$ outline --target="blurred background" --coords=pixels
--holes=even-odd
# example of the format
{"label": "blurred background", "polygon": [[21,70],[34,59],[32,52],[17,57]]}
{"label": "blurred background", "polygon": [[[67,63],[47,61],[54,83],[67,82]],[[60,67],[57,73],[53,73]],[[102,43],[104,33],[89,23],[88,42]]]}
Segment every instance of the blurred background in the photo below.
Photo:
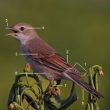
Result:
{"label": "blurred background", "polygon": [[[72,64],[78,62],[83,65],[85,62],[90,65],[98,64],[102,66],[104,73],[104,77],[99,77],[99,89],[105,98],[99,101],[100,106],[100,110],[106,110],[109,108],[110,100],[110,86],[109,88],[110,81],[109,77],[110,77],[109,69],[110,63],[110,1],[108,0],[53,0],[0,0],[0,88],[0,110],[7,110],[7,102],[10,89],[14,81],[15,75],[15,71],[22,71],[23,67],[25,63],[24,58],[21,56],[16,57],[14,52],[20,52],[19,43],[14,39],[5,35],[10,32],[5,29],[6,25],[5,19],[8,19],[10,26],[19,22],[26,22],[31,24],[36,27],[45,26],[45,30],[38,30],[39,35],[55,48],[58,52],[66,56],[64,51],[67,49],[70,51],[69,60]],[[72,109],[80,110],[84,110],[84,106],[81,105],[81,90],[78,86],[77,89],[78,101],[71,105],[67,110],[74,110]],[[62,95],[68,95],[67,88],[63,88],[62,87],[63,91]]]}

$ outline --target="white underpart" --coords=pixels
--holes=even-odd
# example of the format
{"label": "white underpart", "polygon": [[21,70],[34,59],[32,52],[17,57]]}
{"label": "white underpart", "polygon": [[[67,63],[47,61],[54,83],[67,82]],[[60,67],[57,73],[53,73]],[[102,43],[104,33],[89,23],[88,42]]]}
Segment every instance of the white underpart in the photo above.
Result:
{"label": "white underpart", "polygon": [[26,36],[22,34],[23,35],[17,35],[16,37],[21,43],[21,44],[25,45],[28,40],[29,42],[30,36],[27,36],[26,34]]}

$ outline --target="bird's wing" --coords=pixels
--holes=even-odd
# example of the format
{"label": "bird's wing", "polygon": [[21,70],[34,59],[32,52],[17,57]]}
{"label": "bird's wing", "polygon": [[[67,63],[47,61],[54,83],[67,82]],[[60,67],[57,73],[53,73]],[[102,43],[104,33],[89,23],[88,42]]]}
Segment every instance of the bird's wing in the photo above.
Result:
{"label": "bird's wing", "polygon": [[[66,62],[66,59],[60,55],[49,45],[45,42],[43,40],[39,39],[39,41],[35,39],[35,40],[30,42],[30,44],[28,44],[27,49],[28,47],[28,51],[30,54],[31,59],[40,63],[54,70],[61,72],[65,71],[67,68],[71,68],[72,66]],[[35,45],[38,44],[37,46]]]}
{"label": "bird's wing", "polygon": [[48,56],[44,57],[46,56],[43,57],[39,56],[32,56],[32,59],[48,67],[54,71],[57,71],[62,73],[62,77],[64,77],[71,80],[76,83],[80,86],[86,90],[90,93],[97,97],[98,98],[103,97],[103,96],[88,84],[85,82],[81,76],[79,71],[66,62],[65,58],[64,58],[58,54],[56,53],[55,53],[51,55],[47,57]]}
{"label": "bird's wing", "polygon": [[102,95],[90,86],[90,85],[85,82],[81,76],[79,71],[66,62],[66,59],[62,57],[62,56],[57,53],[56,52],[56,51],[47,44],[43,43],[39,44],[40,45],[36,47],[34,44],[34,42],[32,47],[32,45],[28,47],[28,52],[32,54],[36,54],[35,53],[38,55],[32,55],[30,56],[32,60],[36,61],[41,64],[53,70],[54,71],[56,71],[61,73],[63,78],[65,77],[66,78],[71,80],[75,82],[79,85],[84,88],[89,92],[93,94],[95,96],[99,98],[104,96],[102,96]]}

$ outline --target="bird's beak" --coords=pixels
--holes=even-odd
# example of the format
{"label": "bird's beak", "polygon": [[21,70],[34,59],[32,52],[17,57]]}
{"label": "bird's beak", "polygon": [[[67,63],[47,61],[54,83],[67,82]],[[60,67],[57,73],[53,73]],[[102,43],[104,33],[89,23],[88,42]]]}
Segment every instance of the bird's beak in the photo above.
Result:
{"label": "bird's beak", "polygon": [[100,76],[104,76],[104,74],[102,70],[99,70],[99,74]]}
{"label": "bird's beak", "polygon": [[7,36],[11,36],[15,38],[16,34],[13,32],[8,34],[7,35]]}
{"label": "bird's beak", "polygon": [[12,32],[6,35],[9,36],[11,36],[15,38],[16,35],[15,30],[14,30],[11,28],[8,29]]}

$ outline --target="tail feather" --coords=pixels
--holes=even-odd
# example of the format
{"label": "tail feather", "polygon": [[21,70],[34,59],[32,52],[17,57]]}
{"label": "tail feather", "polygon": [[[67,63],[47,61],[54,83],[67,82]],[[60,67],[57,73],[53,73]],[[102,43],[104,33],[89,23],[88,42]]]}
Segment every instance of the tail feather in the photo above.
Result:
{"label": "tail feather", "polygon": [[92,88],[89,84],[84,81],[82,77],[78,74],[76,74],[72,72],[66,72],[68,73],[64,73],[65,77],[71,80],[76,83],[87,91],[94,96],[98,98],[104,98],[102,94],[101,94],[97,91],[95,90],[97,89]]}

